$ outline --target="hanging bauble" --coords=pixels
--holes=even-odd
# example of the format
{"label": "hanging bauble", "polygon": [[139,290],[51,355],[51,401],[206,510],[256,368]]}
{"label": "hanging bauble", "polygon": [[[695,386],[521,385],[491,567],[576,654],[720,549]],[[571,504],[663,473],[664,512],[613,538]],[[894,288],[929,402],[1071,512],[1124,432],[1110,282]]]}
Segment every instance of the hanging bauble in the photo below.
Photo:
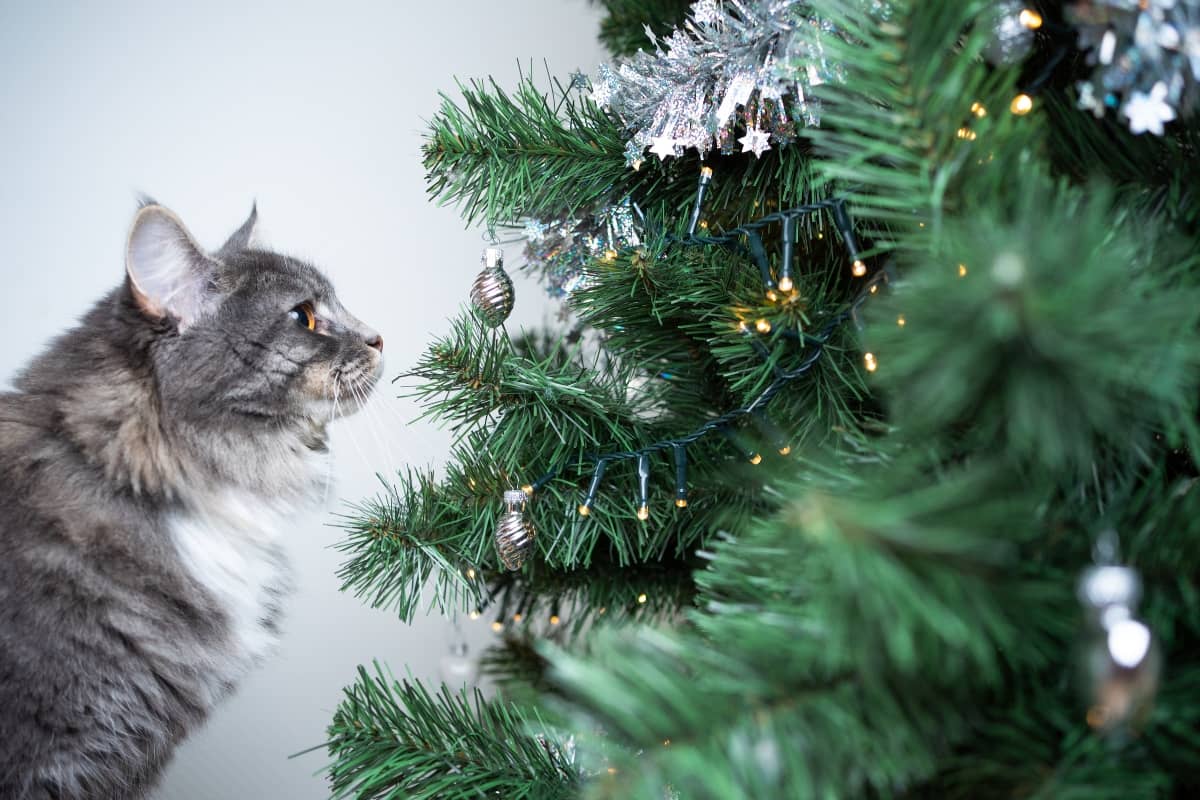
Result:
{"label": "hanging bauble", "polygon": [[474,686],[478,675],[477,665],[469,655],[469,648],[465,641],[460,641],[452,644],[449,653],[441,658],[439,666],[439,674],[443,683],[453,689],[457,689],[466,686]]}
{"label": "hanging bauble", "polygon": [[1141,594],[1141,581],[1136,571],[1126,566],[1102,565],[1090,568],[1082,575],[1078,593],[1088,618],[1089,631],[1084,646],[1082,666],[1089,704],[1086,721],[1092,726],[1108,733],[1143,721],[1150,709],[1158,687],[1161,659],[1155,638],[1148,626],[1136,618],[1135,613]]}
{"label": "hanging bauble", "polygon": [[987,61],[996,66],[1011,66],[1023,61],[1032,49],[1034,33],[1029,23],[1029,11],[1026,3],[1015,0],[1001,0],[993,4],[987,15],[991,28],[991,37],[982,52]]}
{"label": "hanging bauble", "polygon": [[523,490],[511,490],[504,493],[506,509],[497,526],[495,533],[495,543],[502,562],[509,570],[520,570],[534,546],[535,530],[531,522],[526,518],[525,511],[527,496]]}
{"label": "hanging bauble", "polygon": [[511,279],[503,268],[503,252],[498,248],[490,247],[485,249],[483,257],[483,268],[475,280],[470,293],[471,300],[480,318],[490,327],[498,327],[508,318],[514,306],[514,289]]}

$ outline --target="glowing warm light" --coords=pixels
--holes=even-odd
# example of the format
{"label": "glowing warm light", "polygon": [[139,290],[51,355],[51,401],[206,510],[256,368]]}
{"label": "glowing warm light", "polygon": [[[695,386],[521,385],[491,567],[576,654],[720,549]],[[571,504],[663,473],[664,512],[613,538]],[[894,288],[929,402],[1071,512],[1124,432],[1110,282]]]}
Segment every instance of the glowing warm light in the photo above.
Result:
{"label": "glowing warm light", "polygon": [[466,572],[466,577],[471,580],[475,580],[476,574],[474,568],[468,568]]}
{"label": "glowing warm light", "polygon": [[965,277],[968,271],[966,265],[961,262],[958,266],[958,273],[959,277]]}
{"label": "glowing warm light", "polygon": [[578,507],[578,511],[579,515],[585,517],[590,514],[590,507],[585,504],[580,504]]}
{"label": "glowing warm light", "polygon": [[970,110],[975,116],[981,118],[987,116],[987,109],[979,102],[977,101],[972,103]]}
{"label": "glowing warm light", "polygon": [[1030,112],[1033,107],[1033,99],[1028,95],[1023,93],[1017,95],[1012,101],[1010,105],[1010,109],[1013,114],[1020,115],[1024,115]]}
{"label": "glowing warm light", "polygon": [[478,619],[481,616],[479,611],[471,610],[468,615],[469,619],[474,620]]}
{"label": "glowing warm light", "polygon": [[663,744],[664,747],[668,747],[671,745],[671,741],[668,737],[667,739],[664,739]]}
{"label": "glowing warm light", "polygon": [[786,456],[790,454],[791,450],[790,446],[785,446],[777,450],[781,456]]}
{"label": "glowing warm light", "polygon": [[606,612],[606,607],[600,607],[598,611],[599,616],[600,615],[604,615]]}
{"label": "glowing warm light", "polygon": [[762,459],[762,455],[756,452],[752,454],[749,458],[749,463],[753,465],[757,465],[761,463]]}
{"label": "glowing warm light", "polygon": [[783,276],[779,281],[778,286],[781,291],[790,292],[793,288],[793,279],[789,276]]}
{"label": "glowing warm light", "polygon": [[739,331],[745,333],[748,329],[747,323],[743,320],[738,322],[737,328]]}
{"label": "glowing warm light", "polygon": [[521,487],[522,492],[528,497],[532,497],[534,492],[534,487],[530,484],[526,484]]}
{"label": "glowing warm light", "polygon": [[675,506],[681,509],[687,507],[688,503],[687,499],[681,498],[677,498],[675,501]]}
{"label": "glowing warm light", "polygon": [[639,171],[641,166],[644,160],[639,158],[634,160],[631,164],[632,169],[635,171]]}
{"label": "glowing warm light", "polygon": [[977,137],[977,133],[968,128],[962,127],[957,130],[957,138],[969,141],[974,141]]}
{"label": "glowing warm light", "polygon": [[473,478],[469,478],[469,485],[471,489],[475,489],[477,485],[477,481]]}
{"label": "glowing warm light", "polygon": [[865,275],[867,270],[865,263],[857,258],[852,265],[852,274],[856,277],[861,277]]}
{"label": "glowing warm light", "polygon": [[703,229],[707,229],[709,227],[708,224],[707,220],[701,220],[699,223],[699,227]]}
{"label": "glowing warm light", "polygon": [[904,316],[900,315],[897,320],[898,326],[903,327],[906,325],[906,320]]}
{"label": "glowing warm light", "polygon": [[870,287],[870,294],[874,294],[877,293],[878,289],[878,285],[873,283]]}
{"label": "glowing warm light", "polygon": [[617,774],[617,769],[614,767],[608,767],[607,770],[608,774],[613,775]]}
{"label": "glowing warm light", "polygon": [[866,369],[870,372],[876,371],[877,367],[877,360],[873,353],[868,352],[864,354],[864,364]]}
{"label": "glowing warm light", "polygon": [[515,623],[519,623],[523,620],[523,615],[518,612],[513,615],[513,620]]}
{"label": "glowing warm light", "polygon": [[773,302],[778,299],[777,293],[773,290],[767,290],[766,295],[767,299]]}
{"label": "glowing warm light", "polygon": [[1031,30],[1037,30],[1043,25],[1043,17],[1035,10],[1026,8],[1021,11],[1018,17],[1020,23],[1025,27]]}
{"label": "glowing warm light", "polygon": [[560,624],[560,617],[557,615],[552,615],[549,619],[550,624],[555,626]]}
{"label": "glowing warm light", "polygon": [[504,627],[502,623],[498,621],[494,621],[491,625],[491,627],[494,632],[498,632],[502,631]]}
{"label": "glowing warm light", "polygon": [[755,324],[756,330],[761,333],[769,333],[771,330],[771,325],[769,321],[764,318],[759,318]]}
{"label": "glowing warm light", "polygon": [[615,261],[618,255],[617,251],[610,249],[606,249],[604,256],[604,261],[611,262]]}
{"label": "glowing warm light", "polygon": [[649,516],[649,508],[645,505],[641,505],[637,511],[637,517],[640,521],[644,521],[648,520]]}
{"label": "glowing warm light", "polygon": [[701,177],[707,179],[712,177],[713,171],[711,167],[705,166],[700,169]]}
{"label": "glowing warm light", "polygon": [[640,593],[636,601],[640,604],[644,604],[648,601],[648,596],[644,593]]}

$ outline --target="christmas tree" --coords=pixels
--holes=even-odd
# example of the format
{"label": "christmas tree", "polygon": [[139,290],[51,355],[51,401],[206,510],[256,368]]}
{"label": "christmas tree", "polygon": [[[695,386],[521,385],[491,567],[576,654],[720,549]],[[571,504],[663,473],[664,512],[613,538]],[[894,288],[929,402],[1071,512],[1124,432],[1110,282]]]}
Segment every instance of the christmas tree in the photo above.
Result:
{"label": "christmas tree", "polygon": [[602,36],[616,60],[543,91],[530,80],[470,83],[432,119],[424,152],[431,196],[487,228],[525,240],[524,259],[565,309],[558,329],[515,334],[502,326],[513,298],[499,251],[489,250],[471,301],[408,376],[432,419],[452,427],[457,441],[441,474],[411,471],[346,522],[344,588],[405,621],[427,606],[490,620],[505,636],[482,664],[498,688],[495,697],[397,679],[382,665],[362,669],[329,727],[330,781],[338,798],[1186,797],[1200,792],[1200,496],[1195,486],[1200,392],[1200,139],[1193,110],[1200,67],[1200,4],[1192,0],[1070,3],[887,0],[608,2]]}

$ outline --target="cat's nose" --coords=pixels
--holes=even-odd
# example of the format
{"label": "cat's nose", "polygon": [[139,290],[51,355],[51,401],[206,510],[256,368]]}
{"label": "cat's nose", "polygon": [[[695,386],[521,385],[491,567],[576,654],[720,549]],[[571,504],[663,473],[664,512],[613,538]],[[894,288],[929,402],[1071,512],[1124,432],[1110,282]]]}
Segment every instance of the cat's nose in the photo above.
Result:
{"label": "cat's nose", "polygon": [[373,348],[382,353],[383,347],[383,341],[382,336],[376,333],[370,333],[364,342],[370,347]]}

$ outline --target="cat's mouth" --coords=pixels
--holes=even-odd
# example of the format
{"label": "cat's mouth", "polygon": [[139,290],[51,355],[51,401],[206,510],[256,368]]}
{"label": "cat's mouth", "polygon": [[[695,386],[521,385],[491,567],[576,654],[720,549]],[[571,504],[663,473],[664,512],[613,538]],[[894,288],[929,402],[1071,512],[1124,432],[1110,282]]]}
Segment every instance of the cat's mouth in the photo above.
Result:
{"label": "cat's mouth", "polygon": [[377,357],[369,360],[360,360],[331,370],[330,393],[329,400],[332,406],[331,418],[347,416],[356,412],[366,404],[382,375],[383,368],[382,359]]}

